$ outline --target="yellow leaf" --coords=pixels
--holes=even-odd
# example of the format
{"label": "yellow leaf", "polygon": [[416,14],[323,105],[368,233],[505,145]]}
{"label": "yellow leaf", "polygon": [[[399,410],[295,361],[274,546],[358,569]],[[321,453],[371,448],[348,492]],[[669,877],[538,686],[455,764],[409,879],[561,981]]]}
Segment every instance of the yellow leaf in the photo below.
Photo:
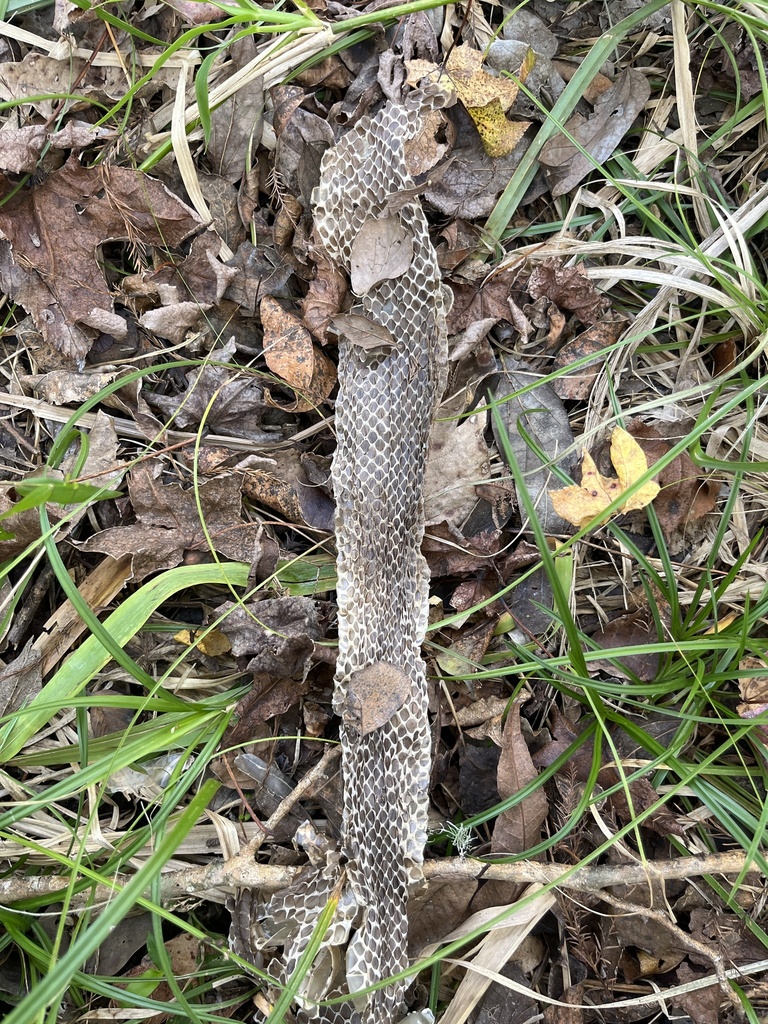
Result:
{"label": "yellow leaf", "polygon": [[493,158],[498,158],[509,154],[515,147],[531,122],[512,122],[507,119],[498,100],[494,100],[482,107],[467,107],[467,111],[476,127],[488,155]]}
{"label": "yellow leaf", "polygon": [[[423,60],[407,61],[408,83],[416,86],[424,77],[434,84],[444,84],[447,77],[459,100],[467,110],[477,128],[489,156],[496,158],[506,155],[513,150],[531,122],[509,122],[504,114],[515,102],[519,89],[518,84],[510,78],[495,76],[482,68],[483,53],[467,44],[453,48],[444,68]],[[530,49],[517,77],[524,82],[536,59]]]}
{"label": "yellow leaf", "polygon": [[222,655],[231,651],[231,646],[227,637],[219,629],[214,629],[207,633],[202,639],[197,640],[201,630],[192,631],[184,629],[174,635],[173,639],[182,644],[195,647],[204,654],[213,657]]}
{"label": "yellow leaf", "polygon": [[[612,433],[611,450],[611,460],[618,474],[621,491],[626,490],[646,472],[648,468],[646,456],[638,442],[629,434],[617,426]],[[631,495],[621,508],[622,512],[640,509],[651,503],[660,491],[659,485],[651,479]]]}
{"label": "yellow leaf", "polygon": [[[599,472],[591,456],[585,449],[582,467],[582,480],[580,485],[575,485],[549,492],[556,513],[579,529],[585,527],[648,471],[646,455],[635,439],[620,427],[613,430],[611,441],[611,458],[619,479],[603,477]],[[648,481],[636,491],[616,510],[617,514],[642,508],[651,503],[661,488],[653,481]]]}

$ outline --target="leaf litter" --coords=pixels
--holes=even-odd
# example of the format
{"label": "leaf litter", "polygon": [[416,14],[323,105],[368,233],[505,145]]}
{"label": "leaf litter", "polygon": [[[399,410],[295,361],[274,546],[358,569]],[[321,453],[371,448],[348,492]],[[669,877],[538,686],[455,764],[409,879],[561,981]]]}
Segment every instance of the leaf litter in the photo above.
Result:
{"label": "leaf litter", "polygon": [[[211,771],[221,786],[167,868],[183,896],[174,912],[207,928],[209,945],[166,937],[164,959],[182,973],[206,972],[205,951],[230,928],[224,902],[236,884],[222,875],[248,841],[287,875],[303,862],[289,840],[308,815],[338,828],[341,796],[332,770],[266,835],[262,825],[322,764],[322,746],[339,735],[331,700],[336,635],[331,490],[336,343],[340,335],[374,354],[397,343],[356,308],[354,296],[409,271],[412,243],[398,211],[415,197],[425,204],[451,304],[449,382],[434,426],[425,497],[425,553],[432,577],[428,658],[434,743],[430,861],[452,870],[509,855],[528,868],[582,863],[646,864],[653,881],[539,895],[480,866],[457,881],[434,880],[412,903],[412,956],[506,910],[513,916],[472,954],[476,970],[443,964],[435,995],[447,1017],[652,1020],[662,999],[697,1023],[738,1019],[718,958],[727,953],[748,998],[760,999],[759,977],[744,966],[762,960],[762,880],[742,856],[738,891],[671,877],[675,857],[723,851],[761,819],[766,733],[764,471],[767,450],[763,408],[727,399],[759,375],[761,319],[738,305],[765,259],[764,110],[743,106],[759,93],[766,38],[733,15],[692,35],[691,65],[668,79],[670,40],[681,47],[679,11],[629,2],[609,15],[639,19],[599,63],[589,48],[613,27],[602,4],[552,5],[533,0],[519,10],[478,4],[403,17],[394,39],[379,32],[309,68],[298,45],[293,66],[251,75],[263,44],[225,26],[202,33],[219,51],[203,73],[199,52],[181,48],[129,95],[125,67],[150,70],[165,40],[222,13],[198,3],[125,10],[109,34],[99,9],[18,14],[4,26],[0,97],[7,105],[0,131],[0,285],[5,301],[0,510],[4,516],[0,701],[6,715],[47,691],[101,619],[174,575],[234,562],[242,584],[180,583],[132,629],[124,653],[157,680],[153,692],[115,660],[94,674],[77,709],[51,697],[49,720],[2,769],[6,905],[30,897],[53,913],[76,830],[92,866],[128,879],[148,855],[171,793],[180,813],[192,797],[178,782]],[[407,150],[414,188],[388,199],[356,240],[349,283],[315,243],[310,199],[324,150],[404,82],[427,78],[459,101],[431,114]],[[79,980],[94,1014],[140,1013],[127,996],[87,988],[89,972],[147,981],[160,960],[145,934],[122,946],[108,941]],[[374,732],[403,702],[398,671],[384,665],[359,677],[351,708],[364,732]],[[0,980],[0,1001],[26,999],[26,944],[10,941]],[[234,966],[224,985],[231,1017],[251,1019],[250,985]],[[483,226],[513,185],[517,198],[500,254]],[[234,949],[252,949],[253,898],[243,886]],[[77,771],[104,768],[88,809],[75,802]],[[194,76],[204,93],[225,98],[198,128]],[[79,39],[72,53],[47,38],[67,30]],[[562,131],[550,132],[546,111],[563,103]],[[173,987],[151,989],[156,1006],[177,1000]],[[78,434],[60,428],[85,403]],[[191,873],[204,864],[213,874],[194,890]],[[347,16],[345,8],[317,5],[320,18]],[[42,547],[50,535],[62,562],[54,565]],[[690,160],[690,124],[703,161]]]}

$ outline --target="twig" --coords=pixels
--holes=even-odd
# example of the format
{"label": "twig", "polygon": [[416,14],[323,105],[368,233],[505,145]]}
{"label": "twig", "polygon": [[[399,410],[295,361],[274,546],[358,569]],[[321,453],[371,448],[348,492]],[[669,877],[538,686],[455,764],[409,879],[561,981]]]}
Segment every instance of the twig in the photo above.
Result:
{"label": "twig", "polygon": [[[636,864],[575,867],[526,861],[509,864],[488,865],[468,858],[455,858],[424,863],[424,874],[427,881],[455,881],[463,879],[490,879],[523,884],[537,882],[544,884],[553,883],[559,888],[596,893],[610,886],[635,885],[656,880],[681,879],[706,875],[737,874],[753,864],[743,851],[737,851]],[[253,844],[262,837],[257,837],[236,856],[226,861],[217,860],[203,868],[181,870],[165,876],[160,883],[163,903],[220,888],[257,888],[265,892],[275,892],[290,886],[303,867],[257,864],[253,855]],[[70,884],[68,876],[58,875],[34,878],[12,877],[0,879],[0,901],[5,904],[45,893],[56,893]],[[115,892],[107,885],[98,887],[96,899],[106,898]],[[117,876],[114,885],[124,884],[130,876]],[[265,825],[272,826],[274,815]],[[314,769],[320,771],[323,760]],[[282,804],[276,813],[283,814]]]}

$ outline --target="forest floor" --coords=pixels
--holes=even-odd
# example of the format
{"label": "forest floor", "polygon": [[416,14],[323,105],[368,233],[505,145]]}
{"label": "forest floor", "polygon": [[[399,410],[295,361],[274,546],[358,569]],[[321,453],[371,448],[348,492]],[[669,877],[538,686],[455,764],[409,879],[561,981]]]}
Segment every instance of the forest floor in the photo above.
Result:
{"label": "forest floor", "polygon": [[768,1012],[768,802],[768,369],[768,2],[531,2],[346,6],[336,1],[112,3],[6,0],[0,31],[0,481],[0,1005],[7,1023],[281,1019],[287,1004],[258,940],[261,891],[281,890],[307,859],[291,842],[303,819],[336,838],[342,811],[332,697],[337,628],[331,463],[339,333],[364,346],[345,275],[327,259],[314,228],[312,199],[323,153],[362,118],[425,78],[449,97],[406,149],[414,190],[426,213],[450,307],[448,384],[434,423],[424,503],[431,600],[426,645],[434,761],[425,890],[411,904],[409,1002],[451,1024],[487,1024],[765,1020]]}

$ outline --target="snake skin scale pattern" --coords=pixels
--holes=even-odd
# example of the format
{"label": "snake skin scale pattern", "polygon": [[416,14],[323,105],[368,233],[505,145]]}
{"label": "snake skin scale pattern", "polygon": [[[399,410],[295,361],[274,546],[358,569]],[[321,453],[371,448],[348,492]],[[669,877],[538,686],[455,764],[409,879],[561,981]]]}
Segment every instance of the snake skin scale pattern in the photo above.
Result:
{"label": "snake skin scale pattern", "polygon": [[[300,1019],[391,1024],[401,1015],[407,980],[396,982],[342,1005],[317,1007],[315,1000],[357,991],[407,968],[407,899],[421,883],[431,761],[427,687],[421,647],[427,627],[429,573],[420,549],[424,533],[422,495],[431,420],[442,389],[446,360],[446,302],[426,219],[417,199],[395,204],[401,227],[413,238],[413,259],[404,274],[378,282],[359,298],[366,316],[391,332],[395,344],[367,351],[343,337],[339,344],[339,389],[335,418],[337,446],[331,471],[336,507],[339,645],[333,709],[341,716],[343,815],[340,858],[347,880],[334,921],[311,973],[300,991]],[[387,214],[387,201],[414,187],[406,165],[404,143],[419,130],[422,111],[431,100],[414,91],[403,105],[390,101],[374,116],[361,119],[322,159],[320,182],[313,194],[314,219],[321,242],[333,260],[349,272],[354,241],[364,223]],[[305,879],[271,898],[261,915],[271,933],[255,943],[260,949],[284,942],[283,978],[290,978],[340,874],[338,865],[329,861],[325,867],[310,868]],[[346,715],[355,673],[382,661],[402,670],[410,682],[410,694],[388,721],[363,735]]]}

